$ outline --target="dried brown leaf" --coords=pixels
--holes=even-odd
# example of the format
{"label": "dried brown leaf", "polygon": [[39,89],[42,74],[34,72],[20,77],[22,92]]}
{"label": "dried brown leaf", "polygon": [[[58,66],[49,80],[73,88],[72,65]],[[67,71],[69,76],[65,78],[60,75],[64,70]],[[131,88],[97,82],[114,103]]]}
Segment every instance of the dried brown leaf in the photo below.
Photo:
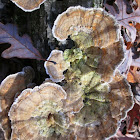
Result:
{"label": "dried brown leaf", "polygon": [[21,58],[36,59],[41,60],[42,58],[41,54],[39,53],[37,49],[33,47],[32,42],[29,36],[27,35],[26,34],[21,37],[18,35],[18,31],[16,26],[12,24],[8,24],[4,25],[5,24],[0,23],[0,44],[4,43],[8,43],[12,46],[4,51],[3,52],[1,56],[4,58],[9,58],[16,57]]}
{"label": "dried brown leaf", "polygon": [[128,116],[130,117],[130,121],[129,125],[128,130],[131,129],[132,126],[134,121],[134,118],[137,118],[139,121],[139,127],[140,125],[140,106],[139,105],[135,103],[135,104],[133,108],[133,109],[128,112]]}
{"label": "dried brown leaf", "polygon": [[136,82],[140,83],[140,75],[139,68],[135,66],[132,67],[131,65],[129,72],[127,76],[127,80],[132,83],[136,83]]}
{"label": "dried brown leaf", "polygon": [[126,11],[126,6],[123,1],[124,0],[116,0],[116,4],[117,4],[119,10],[119,14],[117,13],[113,6],[106,4],[104,5],[110,12],[114,17],[115,15],[115,18],[119,21],[120,25],[126,28],[130,33],[130,37],[132,42],[134,42],[136,38],[136,28],[133,26],[129,25],[130,20],[132,22],[140,23],[140,8],[138,7],[135,11],[130,14],[127,14]]}
{"label": "dried brown leaf", "polygon": [[136,1],[138,5],[139,8],[140,6],[140,0],[136,0]]}

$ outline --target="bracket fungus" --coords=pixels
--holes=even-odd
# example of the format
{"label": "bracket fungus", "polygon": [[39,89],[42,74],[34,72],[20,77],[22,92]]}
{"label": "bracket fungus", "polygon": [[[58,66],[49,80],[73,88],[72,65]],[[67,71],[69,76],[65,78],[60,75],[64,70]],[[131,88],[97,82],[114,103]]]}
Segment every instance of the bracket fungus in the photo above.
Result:
{"label": "bracket fungus", "polygon": [[64,102],[64,109],[67,113],[70,119],[71,130],[73,130],[76,138],[82,140],[91,140],[95,139],[100,140],[107,138],[113,135],[118,127],[118,122],[123,118],[127,112],[133,105],[133,96],[130,87],[124,77],[116,70],[118,65],[120,64],[124,57],[123,46],[124,45],[119,28],[118,24],[114,17],[110,15],[102,9],[98,8],[84,8],[80,6],[70,7],[64,12],[58,16],[54,23],[52,31],[55,38],[59,41],[65,41],[69,35],[76,44],[70,49],[66,49],[63,54],[64,59],[66,63],[70,63],[70,65],[67,69],[67,72],[64,74],[66,83],[63,87],[67,93],[67,98]]}
{"label": "bracket fungus", "polygon": [[[51,80],[55,82],[60,82],[65,78],[63,74],[64,71],[69,67],[69,63],[67,61],[67,63],[64,61],[63,52],[58,50],[53,50],[49,56],[47,60],[49,60],[44,63],[45,70],[46,68],[46,73],[49,75]],[[55,64],[51,62],[56,62],[56,64]]]}
{"label": "bracket fungus", "polygon": [[[88,93],[92,95],[90,98],[88,97],[87,96],[88,104],[86,103],[82,109],[77,113],[74,114],[70,116],[71,124],[73,125],[74,129],[74,133],[77,137],[77,139],[82,140],[93,140],[91,139],[98,140],[102,140],[111,136],[114,135],[118,127],[119,122],[126,117],[126,113],[132,108],[133,102],[133,98],[132,93],[130,89],[131,89],[125,78],[124,78],[117,70],[115,76],[113,76],[113,80],[109,83],[108,82],[109,90],[109,91],[103,93],[105,94],[101,96],[103,97],[104,96],[107,101],[103,101],[101,97],[98,101],[98,96],[94,93]],[[95,100],[92,96],[96,96],[95,95],[97,96]]]}
{"label": "bracket fungus", "polygon": [[18,139],[22,140],[27,139],[36,139],[34,140],[44,139],[55,138],[57,135],[57,138],[60,137],[60,139],[66,138],[71,135],[69,129],[68,131],[69,125],[69,120],[67,116],[68,115],[64,113],[63,108],[63,100],[65,100],[67,96],[66,92],[62,89],[62,87],[54,83],[51,83],[47,82],[39,86],[37,86],[32,89],[27,89],[23,91],[13,104],[9,112],[9,116],[11,121],[12,127],[12,133],[11,140]]}
{"label": "bracket fungus", "polygon": [[78,7],[71,7],[69,8],[64,12],[58,16],[54,23],[54,25],[52,31],[55,38],[59,41],[65,41],[70,34],[71,38],[81,50],[83,54],[87,54],[86,57],[88,57],[87,63],[92,63],[91,67],[97,67],[94,65],[98,63],[98,67],[97,72],[100,73],[104,81],[109,81],[112,74],[113,74],[114,70],[118,65],[123,58],[123,49],[122,47],[123,43],[120,32],[118,23],[117,22],[114,17],[110,15],[102,9],[98,8],[84,8],[80,6],[76,6]]}
{"label": "bracket fungus", "polygon": [[[119,122],[125,117],[127,112],[133,106],[133,96],[129,85],[125,79],[116,68],[121,62],[124,57],[123,48],[124,43],[123,43],[117,22],[114,18],[101,9],[96,8],[85,8],[78,6],[68,8],[68,10],[57,17],[53,27],[53,35],[60,41],[66,40],[69,35],[75,44],[71,49],[67,49],[63,52],[57,50],[53,50],[44,65],[46,72],[50,75],[50,79],[46,79],[44,83],[31,89],[30,88],[23,90],[12,105],[10,104],[7,112],[11,121],[12,132],[11,136],[11,140],[22,140],[29,139],[38,140],[42,139],[47,140],[75,140],[73,139],[82,140],[102,140],[111,136],[116,132]],[[60,85],[53,82],[61,82]],[[2,90],[0,95],[3,95]],[[13,98],[14,96],[7,96]],[[55,64],[51,62],[57,62]]]}
{"label": "bracket fungus", "polygon": [[46,1],[47,0],[10,0],[14,3],[20,8],[24,11],[26,12],[30,12],[40,8],[40,5]]}
{"label": "bracket fungus", "polygon": [[30,66],[24,67],[22,71],[15,74],[12,74],[8,76],[4,79],[0,85],[0,119],[1,126],[4,132],[5,138],[6,140],[10,138],[11,129],[10,122],[8,115],[8,113],[12,104],[17,93],[20,92],[26,88],[29,83],[31,83],[34,77],[34,70],[33,70]]}

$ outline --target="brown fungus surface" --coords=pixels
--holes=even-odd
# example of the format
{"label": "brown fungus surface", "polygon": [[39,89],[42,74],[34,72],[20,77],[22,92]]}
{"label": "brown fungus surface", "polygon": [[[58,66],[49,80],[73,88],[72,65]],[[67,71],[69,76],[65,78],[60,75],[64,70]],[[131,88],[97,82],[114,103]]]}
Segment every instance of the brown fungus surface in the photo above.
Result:
{"label": "brown fungus surface", "polygon": [[109,83],[110,89],[109,93],[106,93],[106,97],[108,100],[108,102],[100,102],[93,99],[90,99],[88,103],[77,113],[74,113],[74,114],[70,116],[71,123],[74,128],[74,132],[78,139],[81,140],[94,140],[92,139],[98,140],[102,140],[111,136],[114,135],[118,127],[118,122],[119,122],[124,118],[126,117],[126,113],[132,108],[133,102],[133,98],[132,93],[130,89],[131,89],[125,78],[117,71],[115,75],[113,78],[112,82]]}
{"label": "brown fungus surface", "polygon": [[64,102],[64,109],[66,112],[70,112],[74,113],[75,111],[75,113],[80,111],[81,109],[81,107],[82,109],[84,105],[82,95],[83,95],[83,91],[80,85],[78,87],[77,83],[76,86],[74,83],[70,82],[69,82],[62,88],[64,88],[67,94],[67,97],[65,101]]}
{"label": "brown fungus surface", "polygon": [[54,23],[53,30],[53,34],[55,38],[59,41],[65,41],[69,35],[76,44],[70,49],[66,49],[63,54],[64,59],[66,63],[70,62],[67,72],[64,74],[65,78],[65,84],[63,87],[67,93],[67,97],[64,103],[64,109],[67,113],[70,119],[70,127],[73,131],[77,139],[82,140],[102,140],[111,136],[115,133],[118,127],[118,123],[125,117],[126,113],[133,105],[133,98],[130,89],[129,85],[125,79],[118,71],[115,73],[117,66],[120,64],[124,57],[123,46],[124,45],[119,28],[117,21],[110,15],[101,9],[97,8],[85,8],[78,6],[74,7],[69,7],[66,11],[59,15]]}
{"label": "brown fungus surface", "polygon": [[60,82],[65,78],[63,74],[64,71],[69,67],[69,63],[67,61],[67,63],[64,61],[63,52],[58,50],[53,50],[47,60],[49,60],[44,63],[45,70],[46,68],[46,73],[49,75],[51,80],[55,82]]}
{"label": "brown fungus surface", "polygon": [[69,120],[66,114],[64,113],[63,108],[63,100],[65,100],[67,95],[66,96],[66,92],[62,89],[62,87],[54,83],[48,83],[50,82],[42,84],[38,87],[36,87],[33,89],[28,89],[24,90],[21,94],[16,100],[12,106],[10,110],[9,115],[12,125],[12,135],[11,140],[13,140],[16,136],[16,138],[21,140],[28,139],[33,139],[37,140],[42,139],[47,139],[47,140],[60,137],[60,139],[66,138],[70,136],[72,131],[68,130],[69,126]]}
{"label": "brown fungus surface", "polygon": [[11,130],[10,121],[8,115],[8,111],[9,111],[11,106],[14,101],[14,99],[17,93],[19,93],[26,88],[29,83],[31,83],[34,77],[34,71],[31,67],[27,66],[29,67],[24,67],[22,71],[15,74],[12,74],[8,76],[4,79],[0,85],[0,118],[1,126],[5,134],[5,138],[6,140],[10,138]]}
{"label": "brown fungus surface", "polygon": [[[54,37],[58,39],[59,41],[63,41],[67,39],[69,34],[70,35],[77,34],[77,32],[84,32],[90,35],[89,37],[93,38],[93,40],[92,45],[98,47],[105,47],[119,40],[119,33],[117,25],[116,24],[115,26],[116,22],[107,12],[103,11],[103,9],[99,8],[86,8],[79,6],[75,6],[77,7],[71,7],[69,8],[64,12],[58,16],[54,23],[53,29],[53,33]],[[86,37],[84,41],[87,39]]]}
{"label": "brown fungus surface", "polygon": [[110,85],[111,90],[109,94],[110,106],[111,113],[113,118],[115,118],[117,121],[126,116],[126,111],[130,110],[132,107],[133,103],[133,99],[131,90],[130,86],[127,81],[119,72],[120,71],[116,71],[116,73],[111,82],[109,83]]}
{"label": "brown fungus surface", "polygon": [[[12,131],[11,140],[16,140],[18,139],[23,140],[27,139],[40,140],[75,140],[73,139],[82,140],[102,140],[111,136],[116,132],[119,122],[125,117],[127,112],[133,104],[133,99],[130,87],[125,79],[116,69],[116,68],[121,62],[124,56],[123,49],[123,43],[117,23],[114,18],[101,9],[90,8],[90,9],[78,6],[76,7],[71,7],[65,12],[58,16],[54,24],[53,31],[53,35],[60,41],[66,40],[69,35],[76,44],[70,49],[66,49],[65,52],[53,50],[44,65],[48,74],[50,75],[50,79],[39,86],[37,86],[32,89],[27,89],[23,91],[10,108],[9,115],[12,126]],[[61,82],[62,87],[54,82]],[[51,62],[57,62],[55,64]],[[66,69],[67,71],[63,74]]]}
{"label": "brown fungus surface", "polygon": [[47,0],[10,0],[14,3],[20,8],[26,12],[30,12],[40,8],[40,5],[46,1]]}
{"label": "brown fungus surface", "polygon": [[56,39],[60,41],[65,41],[70,34],[71,39],[75,41],[75,43],[76,47],[80,48],[83,53],[86,54],[87,58],[88,58],[87,62],[91,67],[95,67],[95,65],[89,63],[96,61],[98,61],[98,67],[97,72],[101,74],[103,80],[108,82],[113,73],[115,68],[119,65],[124,56],[123,53],[123,42],[120,33],[119,26],[116,20],[110,15],[102,9],[98,8],[86,8],[79,6],[75,6],[77,7],[71,7],[69,8],[64,12],[58,16],[54,23],[53,29],[53,34]]}

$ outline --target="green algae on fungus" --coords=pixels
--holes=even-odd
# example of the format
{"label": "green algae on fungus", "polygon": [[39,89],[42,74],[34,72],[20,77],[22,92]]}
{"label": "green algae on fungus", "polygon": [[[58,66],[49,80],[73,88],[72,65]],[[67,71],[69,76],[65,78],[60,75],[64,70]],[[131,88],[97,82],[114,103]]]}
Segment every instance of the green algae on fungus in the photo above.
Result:
{"label": "green algae on fungus", "polygon": [[76,49],[72,48],[74,49],[66,49],[63,55],[64,56],[64,60],[70,62],[74,62],[76,60],[81,60],[79,59],[83,58],[83,54],[81,50],[79,49],[81,48],[74,48]]}
{"label": "green algae on fungus", "polygon": [[[36,117],[38,116],[44,118],[42,119],[37,121],[37,126],[40,131],[39,133],[43,136],[45,137],[49,137],[53,135],[55,132],[58,135],[64,135],[67,131],[69,124],[68,126],[68,121],[66,116],[65,115],[61,110],[62,110],[62,105],[58,105],[57,103],[49,101],[43,101],[43,103],[42,101],[38,107],[37,105],[37,107],[33,113],[32,117]],[[48,118],[45,117],[48,116]]]}
{"label": "green algae on fungus", "polygon": [[[117,79],[116,77],[120,77],[118,71],[115,76],[115,71],[118,65],[120,64],[124,57],[123,48],[124,43],[116,20],[102,9],[98,8],[86,8],[79,6],[74,7],[70,7],[64,12],[58,16],[54,23],[53,30],[53,34],[55,38],[59,41],[65,41],[69,35],[76,45],[70,49],[66,49],[63,54],[65,62],[70,62],[70,66],[68,68],[65,74],[65,83],[66,83],[63,87],[67,93],[67,98],[65,103],[65,107],[68,107],[70,112],[69,116],[74,133],[78,139],[83,140],[91,140],[89,139],[101,140],[106,138],[114,134],[118,126],[118,122],[124,117],[129,108],[133,105],[132,96],[129,85],[127,83],[122,77]],[[127,103],[125,108],[122,102],[126,100],[130,103],[130,105]],[[119,89],[116,90],[112,85],[114,82]],[[119,95],[115,95],[118,90]],[[111,81],[113,77],[115,80]],[[83,103],[81,103],[81,98],[82,100]]]}
{"label": "green algae on fungus", "polygon": [[36,108],[33,113],[33,117],[34,117],[38,116],[43,117],[47,115],[47,117],[50,113],[51,112],[53,114],[61,110],[62,109],[61,105],[62,107],[61,103],[62,105],[61,101],[59,106],[57,103],[47,100],[48,101],[44,100],[46,101],[42,101]]}
{"label": "green algae on fungus", "polygon": [[37,120],[36,124],[36,128],[37,126],[39,130],[39,134],[44,137],[50,137],[56,134],[57,135],[59,136],[60,135],[64,136],[65,135],[69,132],[67,132],[68,130],[68,126],[69,128],[68,121],[66,118],[65,114],[62,113],[64,112],[56,112],[58,113],[53,114],[55,113],[50,113],[48,116],[48,118],[42,118],[41,120]]}
{"label": "green algae on fungus", "polygon": [[86,33],[82,31],[80,31],[80,33],[79,31],[77,35],[77,33],[71,35],[72,40],[74,40],[75,41],[77,46],[81,49],[90,48],[88,47],[94,46],[94,44],[93,39],[91,35],[88,34],[90,33]]}
{"label": "green algae on fungus", "polygon": [[[91,56],[93,59],[93,63],[92,67],[87,63],[90,58],[91,57],[87,57],[86,52],[85,54],[83,49],[83,51],[79,48],[73,48],[68,50],[68,49],[64,51],[64,60],[72,63],[70,69],[69,67],[65,75],[65,81],[66,79],[68,83],[70,80],[74,82],[77,87],[78,87],[80,83],[81,87],[81,88],[84,92],[84,95],[83,93],[82,97],[87,98],[93,98],[100,101],[107,100],[102,96],[106,96],[103,94],[109,92],[109,88],[107,84],[103,84],[101,81],[101,75],[96,72],[96,68],[98,65],[97,57],[98,58],[99,58],[96,54],[96,57],[93,53],[93,57]],[[95,48],[95,50],[97,49],[98,51],[98,48]],[[94,60],[95,58],[95,62]],[[95,63],[96,60],[96,64]],[[86,96],[87,95],[89,96]]]}
{"label": "green algae on fungus", "polygon": [[109,103],[108,103],[92,100],[91,99],[89,104],[91,105],[86,105],[81,109],[79,113],[75,113],[74,117],[72,119],[72,123],[73,123],[83,126],[93,123],[98,122],[100,123],[101,121],[101,117],[106,115],[108,113],[109,109]]}

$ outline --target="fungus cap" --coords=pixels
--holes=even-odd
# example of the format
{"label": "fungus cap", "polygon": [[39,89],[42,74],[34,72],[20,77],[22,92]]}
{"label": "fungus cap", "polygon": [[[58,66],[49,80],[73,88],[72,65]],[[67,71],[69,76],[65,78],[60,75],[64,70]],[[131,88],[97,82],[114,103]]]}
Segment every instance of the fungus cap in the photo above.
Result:
{"label": "fungus cap", "polygon": [[133,102],[133,95],[130,89],[131,89],[128,83],[125,79],[119,72],[120,71],[116,71],[116,73],[114,77],[113,78],[112,82],[109,83],[110,87],[110,91],[109,93],[105,93],[107,94],[108,101],[107,105],[105,102],[99,102],[95,100],[91,100],[89,105],[85,105],[78,113],[72,114],[74,115],[70,117],[71,123],[74,127],[75,128],[74,130],[75,136],[76,134],[78,138],[84,140],[91,139],[100,140],[111,137],[114,135],[119,127],[119,122],[126,117],[127,112],[131,109],[132,109],[134,103]]}
{"label": "fungus cap", "polygon": [[14,3],[20,8],[24,11],[26,12],[30,12],[40,8],[40,5],[46,1],[47,0],[10,0]]}
{"label": "fungus cap", "polygon": [[104,9],[98,8],[86,8],[79,6],[74,6],[76,7],[71,7],[69,8],[64,12],[58,16],[54,23],[53,30],[52,28],[53,35],[57,40],[62,41],[66,40],[67,39],[69,35],[77,34],[79,32],[84,32],[87,34],[91,35],[91,36],[93,39],[93,45],[91,46],[105,47],[119,40],[120,34],[117,23],[113,16],[110,15],[106,12],[102,10]]}
{"label": "fungus cap", "polygon": [[0,104],[0,109],[1,115],[0,113],[1,121],[1,125],[3,129],[5,135],[5,139],[9,139],[10,137],[11,130],[10,125],[10,121],[8,115],[8,111],[9,111],[11,106],[14,101],[14,99],[17,93],[19,93],[24,89],[25,89],[28,84],[33,81],[34,75],[34,70],[29,66],[25,67],[24,67],[22,71],[15,74],[12,74],[6,77],[2,82],[0,86],[0,99],[1,97]]}
{"label": "fungus cap", "polygon": [[64,102],[64,109],[66,112],[77,113],[81,110],[81,107],[82,109],[84,105],[82,97],[83,93],[82,88],[79,86],[77,86],[72,83],[69,83],[67,84],[63,87],[65,90],[67,94],[67,97],[65,101]]}
{"label": "fungus cap", "polygon": [[13,104],[9,112],[9,116],[11,121],[12,127],[12,138],[16,135],[20,140],[27,139],[41,139],[53,136],[56,132],[56,135],[60,134],[65,135],[65,133],[67,133],[68,124],[66,115],[63,112],[63,104],[62,100],[66,99],[66,93],[62,88],[62,87],[54,83],[49,83],[49,82],[41,85],[32,89],[27,89],[23,91]]}
{"label": "fungus cap", "polygon": [[[78,47],[83,54],[81,56],[79,52],[79,56],[83,58],[85,54],[88,59],[86,63],[90,66],[94,68],[96,67],[97,68],[97,72],[101,75],[103,81],[108,82],[110,81],[115,69],[120,64],[124,57],[123,47],[124,45],[119,28],[119,26],[117,22],[114,17],[110,15],[102,9],[100,8],[86,8],[79,6],[74,6],[76,7],[71,7],[69,8],[64,12],[58,16],[54,23],[54,25],[52,31],[54,36],[57,40],[62,41],[66,40],[69,35],[74,42],[75,40],[76,47]],[[73,55],[74,51],[78,48],[74,49],[72,54],[73,58],[79,59],[78,57]],[[64,56],[66,55],[65,54],[69,54],[66,49],[64,52]],[[69,59],[70,57],[71,56],[66,57]],[[71,50],[69,52],[72,52],[72,48]],[[93,65],[93,64],[93,63],[97,65]]]}
{"label": "fungus cap", "polygon": [[[44,64],[45,70],[46,68],[46,73],[49,75],[51,80],[55,82],[60,82],[65,78],[63,74],[64,71],[69,67],[69,63],[64,61],[63,54],[63,52],[58,50],[53,50],[49,56],[47,60],[50,60],[48,61],[46,61]],[[49,61],[52,61],[56,62],[56,64],[55,64],[51,62]]]}
{"label": "fungus cap", "polygon": [[133,94],[131,90],[131,88],[124,76],[120,74],[121,73],[117,70],[116,69],[115,75],[110,83],[109,82],[111,90],[109,94],[110,106],[111,113],[113,118],[114,118],[118,121],[126,117],[126,113],[130,110],[132,109],[134,103]]}

